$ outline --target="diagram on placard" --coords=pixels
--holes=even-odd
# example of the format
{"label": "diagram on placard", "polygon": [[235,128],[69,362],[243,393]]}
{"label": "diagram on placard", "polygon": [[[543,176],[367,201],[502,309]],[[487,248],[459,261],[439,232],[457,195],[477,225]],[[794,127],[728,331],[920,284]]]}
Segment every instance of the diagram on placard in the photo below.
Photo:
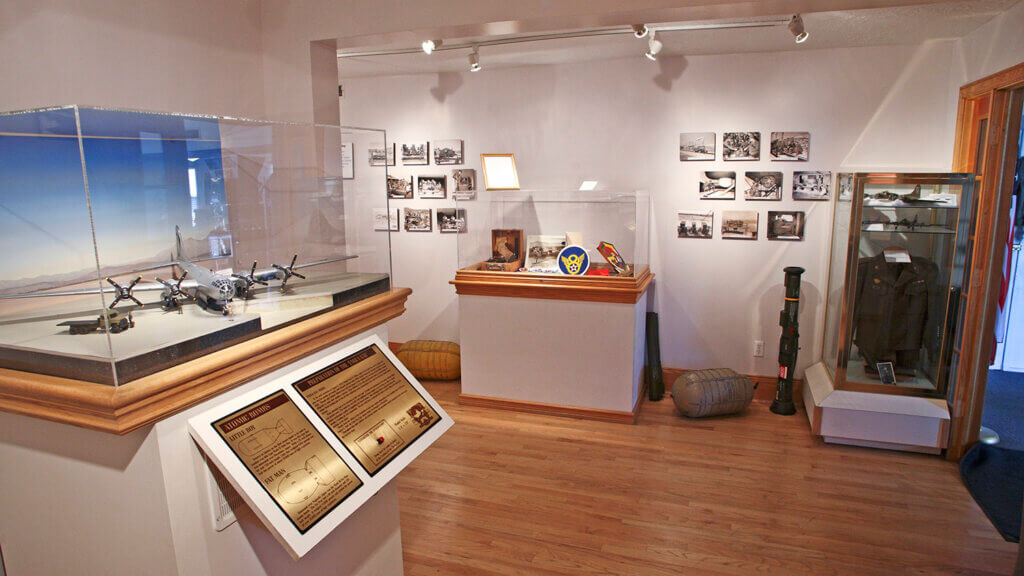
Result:
{"label": "diagram on placard", "polygon": [[239,449],[248,456],[254,456],[270,447],[279,440],[282,436],[292,434],[293,430],[284,419],[279,419],[274,428],[266,428],[255,431],[245,437],[238,445]]}
{"label": "diagram on placard", "polygon": [[278,487],[278,492],[285,501],[291,504],[297,504],[305,501],[312,497],[319,487],[331,484],[336,480],[318,457],[314,456],[306,461],[305,468],[288,472],[282,479]]}

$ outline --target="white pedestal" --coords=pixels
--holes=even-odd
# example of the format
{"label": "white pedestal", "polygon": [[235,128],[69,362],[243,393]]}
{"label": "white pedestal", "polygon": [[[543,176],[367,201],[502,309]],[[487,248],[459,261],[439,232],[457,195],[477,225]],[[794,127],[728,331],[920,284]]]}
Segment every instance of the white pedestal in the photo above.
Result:
{"label": "white pedestal", "polygon": [[460,294],[459,305],[462,375],[462,401],[470,403],[501,405],[511,408],[620,421],[633,421],[639,401],[645,354],[646,293],[635,304],[468,295]]}
{"label": "white pedestal", "polygon": [[[67,574],[86,575],[135,574],[179,576],[270,575],[391,575],[403,573],[397,492],[393,483],[386,486],[302,559],[295,562],[243,503],[233,509],[239,521],[218,532],[214,529],[206,466],[202,455],[187,432],[187,418],[258,384],[257,380],[129,435],[119,436],[0,412],[0,542],[8,574]],[[387,341],[386,327],[381,326],[340,343],[345,345],[375,333]],[[315,354],[301,362],[314,361],[321,354]]]}

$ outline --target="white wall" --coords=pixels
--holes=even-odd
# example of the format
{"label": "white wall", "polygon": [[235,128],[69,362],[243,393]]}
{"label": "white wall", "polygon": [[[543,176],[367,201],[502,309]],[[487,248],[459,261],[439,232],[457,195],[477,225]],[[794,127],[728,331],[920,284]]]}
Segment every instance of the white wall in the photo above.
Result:
{"label": "white wall", "polygon": [[[652,193],[651,266],[656,276],[652,308],[660,314],[662,364],[671,368],[728,366],[746,373],[772,375],[777,367],[778,315],[783,303],[783,266],[804,266],[801,369],[819,358],[831,217],[830,203],[791,201],[792,170],[885,169],[895,164],[906,170],[948,170],[955,102],[949,82],[953,43],[939,42],[918,46],[793,51],[781,53],[665,58],[655,65],[640,58],[452,74],[413,75],[345,80],[341,114],[345,122],[385,128],[395,142],[457,138],[465,139],[467,167],[479,169],[479,152],[515,152],[523,189],[575,188],[583,178],[596,179],[609,188],[647,189]],[[392,236],[395,284],[414,288],[408,313],[390,326],[394,341],[422,338],[458,339],[454,288],[448,285],[457,264],[453,237],[401,232]],[[807,163],[768,162],[765,142],[760,162],[722,162],[720,149],[722,131],[759,130],[766,140],[772,130],[810,130],[812,155]],[[748,170],[782,170],[787,190],[783,202],[700,201],[697,192],[698,173],[714,169],[735,170],[739,179]],[[763,227],[768,210],[804,210],[809,218],[803,242],[767,241]],[[722,240],[718,231],[724,209],[758,210],[762,223],[757,242]],[[715,131],[720,148],[717,161],[681,163],[677,156],[679,132]],[[712,241],[676,238],[677,210],[714,210],[716,231]],[[402,167],[399,160],[398,173],[450,173],[449,167]],[[391,203],[434,208],[451,203],[418,199]],[[752,358],[752,342],[757,338],[766,341],[765,358]],[[465,205],[483,204],[488,196],[483,192]]]}
{"label": "white wall", "polygon": [[258,0],[242,0],[153,2],[40,0],[29,2],[0,2],[0,77],[4,83],[0,95],[0,112],[53,105],[77,104],[252,117],[264,116],[260,45],[261,24]]}
{"label": "white wall", "polygon": [[1015,6],[974,31],[962,39],[962,56],[959,67],[963,80],[960,84],[971,82],[1018,64],[1024,62],[1024,22],[1024,2],[1018,2]]}

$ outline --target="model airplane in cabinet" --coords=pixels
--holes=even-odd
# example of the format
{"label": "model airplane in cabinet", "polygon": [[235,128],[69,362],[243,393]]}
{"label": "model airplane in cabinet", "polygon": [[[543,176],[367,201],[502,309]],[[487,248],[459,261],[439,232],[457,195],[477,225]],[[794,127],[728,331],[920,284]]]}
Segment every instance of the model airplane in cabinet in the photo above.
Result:
{"label": "model airplane in cabinet", "polygon": [[269,268],[258,270],[255,260],[248,274],[214,272],[194,262],[184,254],[180,230],[176,225],[176,240],[174,260],[168,263],[147,267],[136,272],[172,267],[178,268],[182,273],[170,281],[156,277],[153,283],[139,283],[142,277],[138,276],[125,286],[108,277],[104,279],[112,286],[104,288],[87,288],[57,291],[45,291],[4,295],[0,299],[80,295],[106,293],[114,294],[114,298],[107,308],[112,309],[122,301],[129,300],[141,307],[145,304],[132,294],[136,291],[160,291],[160,305],[165,310],[177,310],[185,301],[193,301],[204,309],[228,315],[230,311],[230,304],[234,298],[249,299],[255,285],[268,285],[272,281],[280,281],[279,290],[286,291],[289,278],[307,279],[295,270],[352,259],[358,256],[349,255],[296,265],[298,254],[294,255],[290,264],[285,266],[274,264]]}

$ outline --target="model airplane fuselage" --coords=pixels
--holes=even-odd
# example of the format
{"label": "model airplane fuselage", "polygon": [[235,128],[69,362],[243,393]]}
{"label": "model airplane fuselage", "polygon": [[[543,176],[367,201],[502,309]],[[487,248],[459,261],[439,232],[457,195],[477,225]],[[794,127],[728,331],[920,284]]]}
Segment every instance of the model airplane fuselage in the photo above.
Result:
{"label": "model airplane fuselage", "polygon": [[142,269],[142,271],[173,267],[179,268],[181,274],[169,281],[156,277],[153,283],[139,283],[141,276],[124,286],[109,278],[105,278],[111,287],[74,289],[61,291],[44,291],[0,296],[0,298],[26,298],[107,293],[113,293],[115,297],[108,307],[112,309],[122,300],[130,300],[141,306],[145,305],[131,294],[135,291],[161,291],[161,305],[165,310],[178,309],[183,298],[195,301],[200,307],[226,315],[230,313],[230,303],[236,298],[247,298],[251,296],[253,285],[267,285],[271,281],[280,281],[279,288],[285,290],[289,279],[293,276],[305,280],[303,275],[294,270],[352,259],[357,256],[344,256],[296,265],[297,253],[288,266],[273,264],[271,268],[257,270],[257,263],[253,262],[252,268],[245,274],[215,272],[196,263],[186,256],[183,249],[180,230],[177,226],[174,258],[171,262]]}

